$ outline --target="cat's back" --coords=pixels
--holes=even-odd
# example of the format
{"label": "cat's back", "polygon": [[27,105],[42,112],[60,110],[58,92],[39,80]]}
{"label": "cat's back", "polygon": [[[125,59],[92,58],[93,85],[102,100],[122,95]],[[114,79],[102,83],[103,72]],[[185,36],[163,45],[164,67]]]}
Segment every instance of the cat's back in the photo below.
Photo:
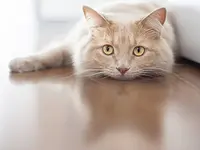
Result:
{"label": "cat's back", "polygon": [[122,22],[123,21],[133,21],[141,18],[155,10],[157,8],[162,7],[161,3],[153,2],[145,2],[133,1],[135,2],[130,1],[126,2],[127,1],[117,1],[119,2],[114,2],[108,3],[98,8],[96,8],[96,10],[104,15],[105,15],[105,17],[112,21],[114,20]]}

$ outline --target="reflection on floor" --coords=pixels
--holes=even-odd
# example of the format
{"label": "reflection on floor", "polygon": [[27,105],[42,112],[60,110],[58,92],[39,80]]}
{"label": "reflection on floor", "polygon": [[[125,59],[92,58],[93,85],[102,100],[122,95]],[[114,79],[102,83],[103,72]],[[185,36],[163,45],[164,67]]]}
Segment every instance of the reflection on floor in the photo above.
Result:
{"label": "reflection on floor", "polygon": [[199,143],[200,133],[199,127],[200,123],[200,77],[199,79],[200,72],[198,68],[188,65],[177,65],[175,73],[165,78],[159,78],[152,80],[118,81],[109,79],[81,79],[74,76],[71,68],[60,68],[31,73],[19,74],[11,74],[4,79],[4,86],[1,91],[0,109],[1,119],[0,149],[9,150],[23,149],[52,150],[57,149],[62,150],[66,149],[77,150],[98,150],[102,149],[109,150],[123,149],[154,150],[180,150],[187,149],[198,150],[200,147]]}

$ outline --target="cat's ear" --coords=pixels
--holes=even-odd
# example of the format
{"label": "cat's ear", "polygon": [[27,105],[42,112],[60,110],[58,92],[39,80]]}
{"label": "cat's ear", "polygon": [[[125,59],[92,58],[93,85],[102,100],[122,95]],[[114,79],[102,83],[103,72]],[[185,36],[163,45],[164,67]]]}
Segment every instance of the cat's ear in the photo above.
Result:
{"label": "cat's ear", "polygon": [[153,20],[154,23],[158,23],[162,25],[165,23],[167,11],[166,12],[166,8],[160,8],[152,12],[146,17],[142,20],[144,24],[145,23],[148,24],[148,23],[152,23]]}
{"label": "cat's ear", "polygon": [[149,29],[153,29],[151,30],[157,32],[158,35],[160,35],[161,30],[165,22],[166,18],[166,16],[167,12],[165,8],[160,8],[152,12],[147,16],[143,19],[142,20],[141,22],[143,26]]}
{"label": "cat's ear", "polygon": [[103,16],[93,9],[87,6],[83,6],[83,9],[84,15],[86,19],[89,26],[90,27],[102,27],[107,25],[108,23],[107,21]]}

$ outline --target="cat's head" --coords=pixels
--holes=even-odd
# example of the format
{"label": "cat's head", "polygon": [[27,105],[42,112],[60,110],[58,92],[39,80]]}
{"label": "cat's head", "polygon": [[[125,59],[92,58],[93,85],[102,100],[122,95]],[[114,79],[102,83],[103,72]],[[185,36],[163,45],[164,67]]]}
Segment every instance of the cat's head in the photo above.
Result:
{"label": "cat's head", "polygon": [[147,76],[153,73],[164,73],[171,72],[174,61],[173,54],[171,49],[165,39],[163,38],[162,33],[163,26],[165,22],[166,16],[166,8],[161,8],[156,10],[144,17],[137,20],[133,20],[127,23],[120,22],[115,22],[106,18],[106,16],[103,16],[99,13],[89,7],[85,6],[83,8],[85,17],[90,31],[89,40],[84,47],[83,51],[84,55],[82,55],[83,72],[87,72],[90,75],[99,75],[103,74],[117,79],[132,79],[139,76],[147,75]]}

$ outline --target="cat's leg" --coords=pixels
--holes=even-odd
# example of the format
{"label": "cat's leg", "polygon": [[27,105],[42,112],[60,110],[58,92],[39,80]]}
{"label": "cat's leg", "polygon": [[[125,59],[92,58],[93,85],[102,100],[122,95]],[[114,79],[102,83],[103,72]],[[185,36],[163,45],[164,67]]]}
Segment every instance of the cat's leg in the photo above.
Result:
{"label": "cat's leg", "polygon": [[26,57],[16,58],[10,61],[9,65],[10,71],[15,72],[21,73],[22,72],[27,72],[41,70],[43,69],[57,67],[69,64],[71,60],[71,57],[69,53],[69,50],[65,44],[64,43],[46,49],[43,51],[39,53],[34,54]]}

